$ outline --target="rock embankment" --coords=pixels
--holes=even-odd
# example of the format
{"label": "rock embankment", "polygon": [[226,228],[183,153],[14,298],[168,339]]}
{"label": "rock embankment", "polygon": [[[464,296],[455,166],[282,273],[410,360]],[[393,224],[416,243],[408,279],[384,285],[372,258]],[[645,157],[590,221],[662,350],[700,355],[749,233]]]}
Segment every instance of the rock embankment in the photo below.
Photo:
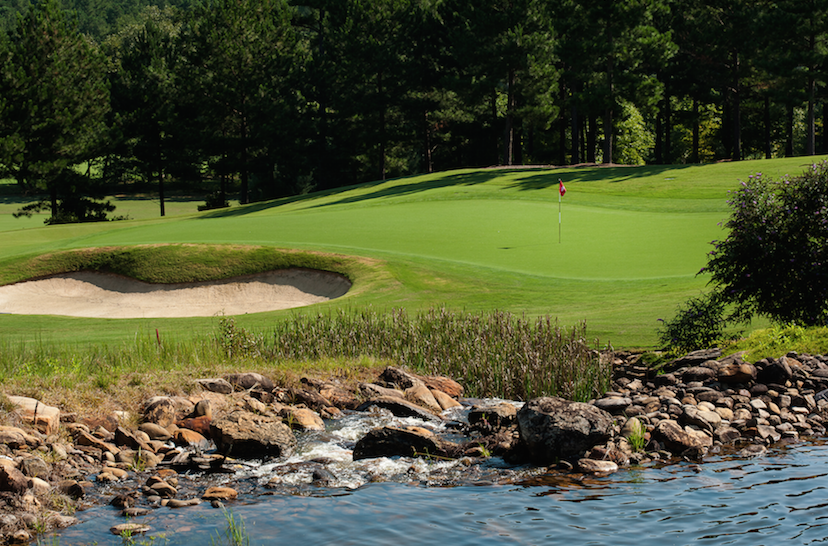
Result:
{"label": "rock embankment", "polygon": [[[586,473],[610,473],[625,465],[678,457],[698,460],[713,452],[731,449],[747,457],[761,454],[768,445],[824,434],[828,393],[828,361],[826,357],[793,354],[749,364],[734,356],[724,358],[715,350],[692,353],[667,365],[667,373],[656,374],[634,354],[603,355],[614,359],[614,390],[588,404],[547,397],[520,403],[506,401],[476,405],[463,398],[462,386],[447,377],[421,377],[390,366],[373,383],[349,384],[304,379],[297,388],[282,388],[261,374],[243,373],[199,380],[191,397],[159,396],[145,400],[141,407],[97,422],[83,422],[37,400],[9,396],[18,426],[0,427],[0,543],[27,543],[36,533],[73,525],[72,511],[101,498],[101,492],[122,482],[139,484],[106,500],[131,519],[161,508],[183,508],[205,502],[218,506],[239,497],[231,479],[217,486],[209,477],[234,473],[240,459],[280,459],[292,454],[302,434],[322,433],[331,421],[345,416],[388,412],[401,418],[416,418],[421,425],[381,426],[367,432],[353,444],[353,460],[400,456],[474,461],[493,456],[537,466],[555,465]],[[322,487],[335,479],[323,463],[314,463],[312,483]],[[300,466],[285,465],[273,479],[275,485],[288,473]],[[464,419],[452,422],[453,410],[462,404]]]}

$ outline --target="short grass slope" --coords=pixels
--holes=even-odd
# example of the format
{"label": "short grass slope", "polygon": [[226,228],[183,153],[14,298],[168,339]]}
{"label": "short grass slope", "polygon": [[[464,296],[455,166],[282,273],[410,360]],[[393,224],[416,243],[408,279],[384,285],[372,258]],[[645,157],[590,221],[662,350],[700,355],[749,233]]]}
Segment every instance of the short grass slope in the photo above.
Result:
{"label": "short grass slope", "polygon": [[[375,269],[354,281],[356,290],[346,298],[312,308],[316,310],[357,308],[426,310],[437,306],[469,311],[502,310],[531,317],[549,315],[565,326],[586,321],[589,334],[615,346],[655,346],[658,319],[672,316],[678,303],[703,291],[707,279],[696,275],[706,261],[710,241],[724,237],[720,223],[728,217],[727,192],[750,174],[761,172],[775,176],[799,173],[814,157],[698,166],[463,170],[386,181],[204,213],[194,213],[110,223],[43,227],[7,230],[0,244],[0,280],[17,281],[26,270],[20,266],[43,254],[75,249],[128,247],[165,244],[234,245],[290,249],[371,259]],[[174,319],[131,321],[0,316],[0,327],[6,336],[93,340],[113,339],[139,331],[174,330],[178,336],[216,326],[210,319]],[[264,330],[281,316],[292,312],[258,313],[238,318],[244,327]],[[213,251],[203,249],[188,258],[194,271],[201,271]],[[558,179],[565,182],[568,191],[559,203]],[[185,273],[191,268],[184,262],[176,269]],[[12,209],[0,205],[0,216]],[[0,228],[13,224],[2,220]]]}

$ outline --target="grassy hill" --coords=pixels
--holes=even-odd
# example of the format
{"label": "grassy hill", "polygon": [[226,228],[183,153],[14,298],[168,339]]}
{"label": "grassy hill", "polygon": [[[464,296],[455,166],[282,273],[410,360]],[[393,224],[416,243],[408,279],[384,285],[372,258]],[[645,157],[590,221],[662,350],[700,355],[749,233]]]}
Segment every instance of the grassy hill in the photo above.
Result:
{"label": "grassy hill", "polygon": [[[240,325],[262,331],[284,314],[372,306],[377,310],[404,307],[412,311],[438,306],[470,311],[498,309],[529,316],[552,315],[564,326],[585,320],[590,335],[615,346],[655,346],[657,319],[671,317],[678,303],[703,291],[707,278],[695,275],[705,263],[710,241],[724,237],[720,223],[728,217],[727,192],[752,173],[761,172],[775,176],[800,173],[813,157],[696,166],[462,170],[398,179],[197,214],[196,203],[178,202],[165,219],[154,217],[158,209],[146,200],[120,200],[117,214],[129,214],[134,220],[110,223],[41,227],[42,219],[10,219],[20,202],[10,197],[0,204],[0,278],[4,283],[25,278],[29,259],[42,254],[74,249],[174,243],[249,245],[321,252],[372,259],[370,268],[350,270],[358,289],[344,298],[300,311],[273,312],[237,317]],[[0,330],[5,341],[107,342],[158,329],[182,338],[214,329],[218,319],[181,319],[109,320],[0,315]],[[562,199],[560,242],[558,188],[559,177],[569,190]],[[206,249],[194,261],[210,257]]]}

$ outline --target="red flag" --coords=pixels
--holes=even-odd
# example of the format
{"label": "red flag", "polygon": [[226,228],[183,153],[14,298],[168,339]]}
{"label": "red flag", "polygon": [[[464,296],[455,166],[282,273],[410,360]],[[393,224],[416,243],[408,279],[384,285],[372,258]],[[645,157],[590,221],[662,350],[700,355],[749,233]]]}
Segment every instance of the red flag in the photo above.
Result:
{"label": "red flag", "polygon": [[566,193],[566,189],[562,181],[562,180],[559,179],[559,193],[561,197]]}

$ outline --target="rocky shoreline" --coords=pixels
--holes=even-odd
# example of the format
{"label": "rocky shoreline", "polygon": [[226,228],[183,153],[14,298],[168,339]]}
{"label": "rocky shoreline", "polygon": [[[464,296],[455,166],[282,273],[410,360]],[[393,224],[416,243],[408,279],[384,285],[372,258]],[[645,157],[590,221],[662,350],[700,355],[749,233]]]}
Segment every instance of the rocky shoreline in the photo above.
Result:
{"label": "rocky shoreline", "polygon": [[[132,519],[159,509],[181,508],[207,502],[219,508],[246,493],[214,477],[233,475],[245,460],[286,458],[296,449],[297,439],[347,415],[387,411],[398,417],[417,417],[423,426],[381,426],[369,431],[352,445],[353,461],[389,456],[475,461],[496,455],[511,463],[583,473],[611,473],[624,466],[679,459],[702,461],[706,455],[729,449],[746,458],[763,454],[771,444],[796,442],[825,435],[828,403],[828,356],[790,354],[750,364],[714,349],[695,352],[669,363],[659,375],[640,362],[641,354],[621,353],[601,355],[613,359],[613,390],[588,404],[547,397],[521,403],[475,404],[463,398],[463,387],[451,378],[419,376],[390,366],[372,383],[349,384],[305,379],[299,388],[282,388],[258,373],[240,373],[198,380],[193,394],[187,397],[158,396],[145,401],[134,413],[124,412],[96,422],[85,422],[40,400],[8,396],[16,426],[0,426],[0,543],[29,543],[37,535],[76,524],[75,511],[105,501]],[[324,461],[313,461],[309,479],[322,487],[334,478]],[[114,535],[139,534],[150,529],[138,521],[111,528]],[[277,487],[287,473],[301,470],[288,465],[267,484]],[[445,417],[459,406],[469,408],[463,421]],[[134,483],[132,489],[112,485]],[[450,438],[435,429],[451,431]]]}

